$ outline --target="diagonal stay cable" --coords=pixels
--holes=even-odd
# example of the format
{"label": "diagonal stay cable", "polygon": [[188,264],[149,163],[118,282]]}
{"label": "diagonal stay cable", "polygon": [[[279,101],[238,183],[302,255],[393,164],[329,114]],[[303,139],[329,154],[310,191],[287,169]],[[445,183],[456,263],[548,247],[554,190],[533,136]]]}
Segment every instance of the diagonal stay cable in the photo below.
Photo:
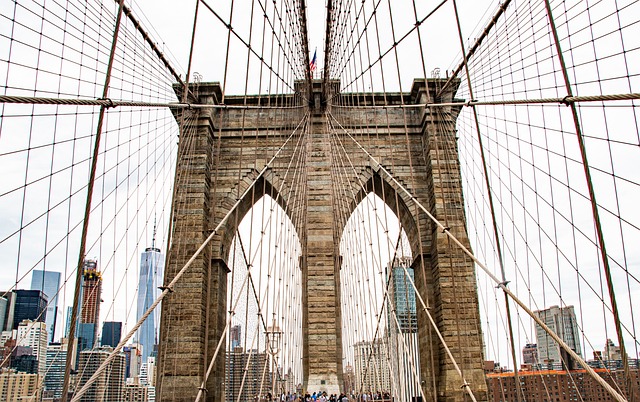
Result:
{"label": "diagonal stay cable", "polygon": [[267,64],[263,57],[256,52],[250,44],[237,33],[231,25],[231,24],[226,22],[205,0],[200,0],[205,7],[228,29],[231,34],[232,34],[260,60],[279,80],[291,90],[296,90],[282,77],[281,77],[278,71],[274,70],[272,66]]}
{"label": "diagonal stay cable", "polygon": [[147,318],[167,295],[172,292],[175,285],[186,272],[196,259],[210,242],[235,211],[245,197],[269,168],[274,161],[296,133],[306,119],[306,115],[296,127],[252,182],[224,216],[211,233],[203,242],[188,261],[180,270],[169,284],[164,288],[162,292],[154,302],[128,333],[114,349],[109,356],[98,368],[80,390],[76,392],[71,402],[79,401],[82,396],[87,392],[89,388],[97,379]]}
{"label": "diagonal stay cable", "polygon": [[[143,38],[146,43],[148,44],[151,49],[182,87],[184,83],[177,71],[163,53],[157,46],[150,36],[144,29],[139,21],[135,18],[131,9],[125,5],[123,7],[123,12]],[[187,81],[188,79],[188,73],[187,75]]]}
{"label": "diagonal stay cable", "polygon": [[493,28],[497,23],[499,19],[508,7],[511,1],[512,0],[505,0],[496,12],[481,34],[480,35],[471,46],[466,54],[463,54],[463,59],[452,72],[449,78],[439,91],[437,95],[440,96],[450,85],[457,75],[457,74],[461,72],[465,65],[464,59],[470,59],[480,46]]}
{"label": "diagonal stay cable", "polygon": [[[412,280],[411,283],[414,289],[416,294],[419,298],[423,307],[423,309],[427,315],[446,352],[453,364],[456,370],[462,379],[462,386],[469,395],[471,399],[475,402],[476,400],[474,395],[469,386],[469,384],[466,380],[455,359],[435,322],[432,317],[427,306],[424,301],[420,295],[418,290]],[[345,133],[363,150],[364,150],[356,140],[345,130]],[[386,287],[384,290],[383,306],[385,301],[388,297],[388,290]],[[380,323],[378,321],[378,326],[376,327],[376,331],[374,337],[377,337],[378,332]],[[391,179],[395,181],[389,174],[385,168],[385,173],[387,173]],[[338,138],[337,132],[334,131],[334,135]],[[341,141],[337,139],[341,144],[344,150],[344,146]],[[368,154],[375,163],[375,159]],[[405,273],[408,277],[408,274],[405,267]],[[389,237],[387,232],[387,239],[390,241]],[[379,321],[382,315],[380,314],[378,319]],[[423,393],[423,397],[426,401],[426,397]],[[334,119],[339,126],[339,124],[335,118]],[[421,392],[423,391],[421,386],[420,388]],[[401,233],[400,231],[399,236],[400,238]],[[397,250],[397,245],[395,246],[396,250]],[[350,160],[347,154],[347,158]],[[382,167],[378,163],[378,166]]]}
{"label": "diagonal stay cable", "polygon": [[[501,281],[491,272],[487,266],[483,263],[453,234],[401,183],[382,165],[337,121],[334,116],[329,113],[328,114],[344,132],[356,145],[359,149],[365,153],[374,164],[418,206],[438,228],[456,244],[466,255],[470,257],[481,270],[504,292],[517,304],[550,336],[576,361],[580,364],[595,381],[605,389],[617,402],[627,402],[627,400],[621,395],[609,384],[593,370],[593,368],[580,356],[543,321]],[[436,332],[443,342],[442,336],[436,325]],[[460,370],[454,360],[453,362],[456,369],[461,375]],[[465,382],[462,386],[468,389],[468,384]],[[418,293],[421,303],[424,303]],[[449,351],[448,353],[450,358],[452,358]],[[435,326],[435,322],[431,323]]]}
{"label": "diagonal stay cable", "polygon": [[[376,65],[386,56],[408,37],[417,29],[429,18],[435,14],[448,0],[442,0],[438,5],[424,17],[422,19],[415,23],[413,28],[408,31],[399,39],[386,50],[374,61],[350,82],[343,87],[347,88],[350,86],[358,79],[365,74]],[[360,37],[356,43],[360,43]],[[366,25],[365,30],[366,32]]]}

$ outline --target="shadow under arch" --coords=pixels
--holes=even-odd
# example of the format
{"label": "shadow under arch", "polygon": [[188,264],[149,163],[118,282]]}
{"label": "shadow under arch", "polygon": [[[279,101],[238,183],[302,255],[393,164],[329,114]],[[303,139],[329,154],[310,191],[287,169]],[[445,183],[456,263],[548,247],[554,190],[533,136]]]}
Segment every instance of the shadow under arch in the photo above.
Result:
{"label": "shadow under arch", "polygon": [[[372,193],[378,196],[393,212],[400,223],[402,229],[406,234],[410,244],[411,252],[414,257],[420,255],[420,238],[416,218],[407,205],[413,201],[402,191],[391,183],[386,180],[377,172],[370,168],[366,168],[360,176],[365,179],[355,185],[359,186],[353,191],[354,197],[347,206],[348,210],[344,211],[342,216],[349,218],[368,194]],[[341,222],[340,235],[341,239],[347,222]],[[422,232],[423,236],[427,233]]]}
{"label": "shadow under arch", "polygon": [[[227,209],[236,203],[238,194],[244,194],[239,203],[225,224],[220,230],[220,258],[225,261],[228,261],[231,245],[241,222],[253,207],[266,195],[273,199],[275,203],[281,207],[293,225],[295,231],[299,239],[303,238],[300,232],[301,228],[297,226],[299,210],[294,210],[289,206],[297,203],[292,202],[292,198],[296,198],[299,195],[289,188],[284,180],[271,169],[267,169],[261,176],[258,170],[252,169],[249,173],[244,176],[234,188],[221,200],[220,204]],[[250,183],[254,183],[252,187]]]}

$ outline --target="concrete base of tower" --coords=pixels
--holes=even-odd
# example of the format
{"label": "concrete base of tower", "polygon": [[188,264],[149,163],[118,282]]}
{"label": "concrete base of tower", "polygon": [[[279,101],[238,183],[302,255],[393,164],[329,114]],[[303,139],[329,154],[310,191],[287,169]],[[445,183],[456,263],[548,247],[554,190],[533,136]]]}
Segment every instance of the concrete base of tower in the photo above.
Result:
{"label": "concrete base of tower", "polygon": [[336,374],[310,374],[307,383],[307,387],[306,392],[313,395],[313,392],[325,392],[329,395],[334,394],[339,395],[340,391],[340,387],[338,383],[338,379]]}

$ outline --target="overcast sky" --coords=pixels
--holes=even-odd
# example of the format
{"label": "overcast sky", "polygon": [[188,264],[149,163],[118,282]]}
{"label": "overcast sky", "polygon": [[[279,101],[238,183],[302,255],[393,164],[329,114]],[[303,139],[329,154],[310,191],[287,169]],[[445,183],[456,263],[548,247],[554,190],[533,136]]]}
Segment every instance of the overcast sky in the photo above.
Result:
{"label": "overcast sky", "polygon": [[[615,338],[606,307],[608,300],[593,233],[593,222],[568,107],[479,108],[481,130],[485,137],[495,194],[500,196],[498,220],[504,243],[505,261],[517,293],[533,305],[575,304],[593,349],[601,349],[606,337]],[[58,108],[51,106],[5,105],[0,130],[0,241],[0,288],[28,288],[31,268],[45,266],[72,276],[71,266],[75,266],[91,144],[98,108]],[[172,115],[163,108],[131,113],[110,110],[96,192],[100,203],[92,218],[88,256],[98,258],[105,273],[102,318],[132,322],[140,252],[151,243],[153,221],[158,221],[157,242],[164,245],[177,132]],[[14,9],[10,2],[1,2],[0,79],[7,94],[100,98],[106,57],[110,43],[112,23],[107,17],[95,34],[51,4],[46,12],[36,6]],[[637,271],[640,255],[635,249],[639,240],[636,113],[631,107],[583,107],[579,114],[588,143],[606,233],[609,237],[623,317],[630,331],[635,333],[633,304],[639,301]],[[536,30],[537,49],[531,44],[517,48],[505,33],[490,37],[491,50],[471,61],[477,98],[564,96],[564,89],[546,30]],[[223,81],[226,65],[228,94],[288,92],[293,79],[268,81],[258,62],[237,39],[232,37],[228,65],[225,59],[227,28],[201,5],[196,34],[192,72],[198,72],[204,81]],[[578,94],[639,92],[636,78],[624,79],[639,62],[636,52],[628,52],[621,61],[620,40],[594,39],[611,21],[591,23],[574,1],[576,32],[573,41],[596,42],[593,48],[575,45],[570,60]],[[468,107],[464,109],[457,123],[472,248],[497,274],[498,268],[475,135],[475,123]],[[131,7],[184,77],[188,61],[195,1],[135,0]],[[153,69],[160,63],[136,58],[130,48],[118,54],[122,71],[114,77],[113,98],[173,101],[172,77]],[[461,60],[452,2],[446,3],[421,29],[427,76],[437,66],[443,75]],[[383,62],[386,91],[408,90],[412,80],[423,75],[415,33],[398,46],[400,81],[391,54]],[[270,46],[270,38],[263,43],[261,1],[235,0],[232,27],[256,49]],[[461,0],[459,4],[463,38],[468,46],[495,10],[496,0]],[[504,339],[504,325],[496,308],[502,299],[480,271],[483,322],[487,338]],[[307,9],[310,51],[318,50],[319,71],[324,68],[325,2],[310,0]],[[392,1],[396,39],[412,28],[415,20],[411,1]],[[387,2],[383,0],[379,14],[382,52],[392,45]],[[535,24],[545,24],[539,13],[541,2],[520,2],[522,22],[535,15]],[[533,340],[531,321],[519,315],[519,344]],[[381,91],[382,73],[374,69],[373,82],[358,83],[358,89]],[[504,342],[494,341],[487,355],[505,361]],[[231,2],[208,1],[226,22]],[[418,2],[418,17],[426,15],[437,2]],[[628,50],[635,46],[637,37],[623,31]],[[64,36],[65,17],[79,30]],[[591,17],[617,14],[597,6]],[[582,40],[583,25],[592,27],[591,39]],[[253,34],[249,29],[251,5],[255,6]],[[464,82],[458,97],[470,99]],[[69,288],[60,302],[71,305]],[[82,31],[88,39],[84,43],[74,36]],[[560,30],[563,34],[571,24],[561,21]],[[523,76],[537,78],[525,86]],[[518,56],[529,64],[519,69]],[[115,12],[115,5],[104,5],[105,9]],[[45,40],[33,32],[46,32]],[[10,28],[19,40],[12,42]],[[121,39],[131,46],[131,36]],[[588,319],[595,310],[599,319]]]}

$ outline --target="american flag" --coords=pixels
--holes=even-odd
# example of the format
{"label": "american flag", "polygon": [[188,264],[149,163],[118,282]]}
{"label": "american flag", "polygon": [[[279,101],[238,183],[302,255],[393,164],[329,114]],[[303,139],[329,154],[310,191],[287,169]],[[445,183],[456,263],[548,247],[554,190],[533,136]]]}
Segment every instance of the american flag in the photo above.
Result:
{"label": "american flag", "polygon": [[312,76],[315,70],[316,70],[317,64],[317,50],[315,50],[314,53],[312,60],[310,62],[310,72]]}

